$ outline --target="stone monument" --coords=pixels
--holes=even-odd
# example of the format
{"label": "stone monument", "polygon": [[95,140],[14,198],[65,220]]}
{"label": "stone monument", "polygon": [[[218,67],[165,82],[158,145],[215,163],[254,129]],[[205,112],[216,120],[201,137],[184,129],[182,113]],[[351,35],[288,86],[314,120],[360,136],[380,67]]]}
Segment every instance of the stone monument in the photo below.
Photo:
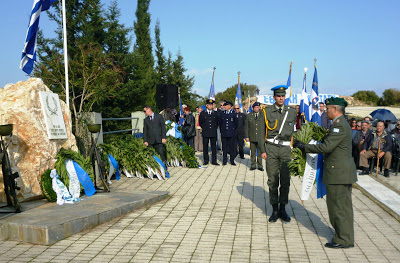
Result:
{"label": "stone monument", "polygon": [[[40,177],[43,172],[50,168],[54,168],[55,160],[55,156],[61,147],[70,148],[77,151],[75,136],[72,133],[71,113],[64,101],[60,100],[59,118],[62,119],[65,125],[66,136],[61,139],[49,139],[48,131],[40,97],[40,92],[51,92],[41,79],[35,78],[31,78],[26,81],[21,81],[15,84],[7,84],[4,88],[0,88],[0,124],[14,124],[12,140],[9,147],[9,154],[13,172],[19,172],[20,176],[16,180],[21,189],[18,193],[18,197],[20,201],[38,198],[42,195],[39,183]],[[5,202],[4,187],[0,182],[0,202]],[[55,108],[55,103],[52,96],[50,97],[51,109]],[[0,168],[0,178],[2,183],[2,173]]]}

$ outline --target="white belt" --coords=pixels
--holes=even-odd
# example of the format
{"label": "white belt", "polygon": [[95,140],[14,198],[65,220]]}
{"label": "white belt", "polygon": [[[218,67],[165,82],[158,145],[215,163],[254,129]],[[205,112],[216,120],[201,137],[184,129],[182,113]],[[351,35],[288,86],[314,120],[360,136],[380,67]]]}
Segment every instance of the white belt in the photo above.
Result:
{"label": "white belt", "polygon": [[267,139],[268,142],[278,145],[286,146],[290,146],[291,142],[289,141],[282,141],[274,139]]}

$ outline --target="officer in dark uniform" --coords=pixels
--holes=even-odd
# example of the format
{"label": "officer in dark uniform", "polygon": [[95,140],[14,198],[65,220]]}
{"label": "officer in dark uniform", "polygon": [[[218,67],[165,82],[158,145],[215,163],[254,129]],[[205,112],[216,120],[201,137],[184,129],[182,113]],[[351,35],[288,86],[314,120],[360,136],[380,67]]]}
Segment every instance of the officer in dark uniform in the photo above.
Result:
{"label": "officer in dark uniform", "polygon": [[235,148],[236,146],[236,129],[238,125],[238,119],[236,118],[236,114],[232,109],[233,103],[227,100],[224,104],[225,111],[220,114],[219,118],[219,122],[221,133],[222,142],[223,156],[223,165],[227,165],[227,155],[230,154],[230,161],[231,165],[236,165],[234,161],[236,154]]}
{"label": "officer in dark uniform", "polygon": [[[243,141],[245,137],[245,130],[246,114],[240,112],[240,107],[239,105],[235,105],[235,109],[236,117],[238,120],[238,125],[236,131],[236,141],[238,145],[239,151],[239,155],[241,159],[244,159],[244,141]],[[235,150],[237,150],[237,147],[235,147]]]}
{"label": "officer in dark uniform", "polygon": [[279,217],[282,221],[289,222],[291,219],[285,210],[285,206],[288,202],[288,198],[290,185],[290,177],[288,164],[291,159],[291,138],[295,130],[297,115],[296,110],[284,104],[287,86],[283,85],[280,85],[273,88],[275,104],[265,108],[266,120],[266,130],[267,134],[266,149],[263,158],[266,158],[266,167],[268,178],[269,193],[270,203],[274,209],[270,218],[269,217],[269,222],[276,222]]}
{"label": "officer in dark uniform", "polygon": [[213,111],[213,106],[214,100],[208,99],[206,102],[206,110],[201,112],[199,118],[199,124],[202,128],[203,146],[203,158],[204,160],[203,165],[207,165],[209,162],[208,147],[208,143],[211,142],[212,158],[212,165],[219,165],[217,162],[216,146],[217,134],[217,128],[219,124],[217,111]]}
{"label": "officer in dark uniform", "polygon": [[327,205],[329,217],[331,224],[335,230],[335,234],[331,242],[326,243],[324,247],[331,248],[349,248],[354,247],[354,219],[352,201],[352,184],[357,181],[357,174],[355,164],[352,157],[352,133],[351,128],[344,116],[345,109],[347,102],[342,98],[330,98],[325,101],[327,114],[332,123],[328,132],[320,144],[312,145],[303,143],[299,141],[295,141],[293,146],[298,148],[307,153],[320,153],[324,154],[323,181],[326,185],[327,197]]}

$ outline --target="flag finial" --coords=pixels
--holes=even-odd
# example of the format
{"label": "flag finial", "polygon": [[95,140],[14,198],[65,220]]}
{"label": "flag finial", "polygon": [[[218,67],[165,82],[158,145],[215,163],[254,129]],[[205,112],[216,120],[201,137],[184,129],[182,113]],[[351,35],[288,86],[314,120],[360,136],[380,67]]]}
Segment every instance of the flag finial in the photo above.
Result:
{"label": "flag finial", "polygon": [[314,66],[316,69],[316,63],[317,59],[315,57],[314,59]]}
{"label": "flag finial", "polygon": [[309,70],[308,69],[306,66],[304,69],[305,73]]}

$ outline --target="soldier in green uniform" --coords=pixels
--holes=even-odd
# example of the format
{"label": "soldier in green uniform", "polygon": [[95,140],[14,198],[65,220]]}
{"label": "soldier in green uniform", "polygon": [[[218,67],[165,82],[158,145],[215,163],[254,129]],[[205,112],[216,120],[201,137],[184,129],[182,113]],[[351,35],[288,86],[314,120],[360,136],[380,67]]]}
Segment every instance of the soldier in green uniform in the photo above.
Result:
{"label": "soldier in green uniform", "polygon": [[[245,129],[245,133],[246,141],[250,142],[251,158],[251,166],[250,170],[256,170],[256,162],[258,165],[258,170],[263,171],[263,167],[261,155],[263,153],[265,153],[265,130],[266,128],[264,115],[260,111],[260,102],[255,102],[252,106],[254,111],[246,116]],[[256,156],[256,151],[257,149],[258,156]]]}
{"label": "soldier in green uniform", "polygon": [[297,113],[295,109],[284,104],[287,86],[283,85],[280,85],[273,88],[275,103],[272,105],[265,108],[267,140],[266,141],[266,153],[263,153],[263,158],[266,159],[266,168],[268,177],[269,195],[270,203],[274,209],[269,219],[269,222],[276,222],[278,218],[286,222],[291,220],[290,216],[286,213],[285,206],[288,202],[288,198],[290,185],[290,177],[288,163],[291,158],[291,139],[292,135],[295,130]]}
{"label": "soldier in green uniform", "polygon": [[293,146],[298,148],[308,153],[324,153],[323,181],[326,185],[327,195],[327,207],[331,224],[335,230],[335,234],[331,242],[326,243],[324,247],[333,248],[347,248],[354,247],[354,223],[352,201],[352,184],[357,181],[357,176],[355,164],[352,158],[352,131],[344,116],[343,117],[347,103],[343,98],[330,98],[325,101],[328,118],[333,121],[329,131],[321,143],[316,145],[305,145],[299,141],[295,141]]}

